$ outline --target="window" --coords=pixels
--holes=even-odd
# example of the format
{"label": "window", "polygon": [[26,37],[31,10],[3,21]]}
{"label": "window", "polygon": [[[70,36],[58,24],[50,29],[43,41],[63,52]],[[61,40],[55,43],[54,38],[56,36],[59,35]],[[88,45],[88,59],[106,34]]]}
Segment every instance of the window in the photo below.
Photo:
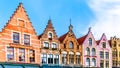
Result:
{"label": "window", "polygon": [[14,48],[12,47],[7,47],[7,61],[13,61],[14,59]]}
{"label": "window", "polygon": [[70,54],[69,57],[69,62],[70,64],[74,64],[74,55]]}
{"label": "window", "polygon": [[54,64],[59,64],[59,55],[54,55]]}
{"label": "window", "polygon": [[66,45],[64,43],[64,48],[66,48]]}
{"label": "window", "polygon": [[109,61],[106,61],[106,68],[109,68]]}
{"label": "window", "polygon": [[96,59],[94,57],[92,60],[92,66],[96,66]]}
{"label": "window", "polygon": [[92,46],[92,38],[89,38],[89,46]]}
{"label": "window", "polygon": [[56,50],[57,46],[55,43],[54,43],[52,43],[52,48],[55,48]]}
{"label": "window", "polygon": [[90,55],[90,50],[87,46],[86,51],[86,55]]}
{"label": "window", "polygon": [[117,61],[115,60],[113,60],[113,66],[116,67],[117,65]]}
{"label": "window", "polygon": [[112,52],[113,59],[114,58],[118,57],[117,56],[117,51],[116,50]]}
{"label": "window", "polygon": [[109,59],[109,52],[106,52],[106,59]]}
{"label": "window", "polygon": [[53,55],[52,54],[48,54],[48,64],[53,64]]}
{"label": "window", "polygon": [[114,42],[114,46],[115,48],[117,44],[115,40]]}
{"label": "window", "polygon": [[95,56],[96,54],[95,48],[92,48],[92,56]]}
{"label": "window", "polygon": [[104,42],[102,44],[104,49],[105,47],[106,49],[106,43]]}
{"label": "window", "polygon": [[88,58],[86,58],[86,66],[89,67],[90,65],[90,59]]}
{"label": "window", "polygon": [[30,62],[35,62],[35,51],[34,50],[30,50],[29,52],[30,58],[29,56]]}
{"label": "window", "polygon": [[42,61],[42,65],[43,64],[47,63],[47,54],[41,54]]}
{"label": "window", "polygon": [[119,52],[119,58],[120,56],[120,50]]}
{"label": "window", "polygon": [[80,64],[80,55],[76,55],[76,64]]}
{"label": "window", "polygon": [[104,58],[104,52],[100,51],[100,58]]}
{"label": "window", "polygon": [[73,49],[73,42],[70,42],[70,49]]}
{"label": "window", "polygon": [[79,45],[77,45],[77,49],[79,49]]}
{"label": "window", "polygon": [[44,42],[44,47],[50,48],[49,47],[49,43],[48,42]]}
{"label": "window", "polygon": [[19,61],[24,62],[25,62],[25,49],[19,49]]}
{"label": "window", "polygon": [[19,44],[19,33],[15,32],[13,32],[13,43]]}
{"label": "window", "polygon": [[24,34],[24,45],[30,45],[30,35],[28,35]]}
{"label": "window", "polygon": [[62,64],[66,64],[67,62],[67,55],[66,54],[62,54]]}
{"label": "window", "polygon": [[100,68],[104,68],[104,61],[102,59],[100,62]]}
{"label": "window", "polygon": [[48,36],[48,38],[52,38],[52,33],[49,33]]}

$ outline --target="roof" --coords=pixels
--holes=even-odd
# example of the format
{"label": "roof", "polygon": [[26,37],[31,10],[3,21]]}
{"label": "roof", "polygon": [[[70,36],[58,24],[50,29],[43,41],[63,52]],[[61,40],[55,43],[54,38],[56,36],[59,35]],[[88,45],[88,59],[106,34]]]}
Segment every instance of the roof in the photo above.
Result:
{"label": "roof", "polygon": [[39,39],[42,37],[43,33],[39,35],[38,38]]}
{"label": "roof", "polygon": [[108,42],[110,46],[111,47],[112,47],[111,44],[111,40],[108,40]]}
{"label": "roof", "polygon": [[97,40],[96,42],[98,46],[100,42],[100,41],[101,40]]}
{"label": "roof", "polygon": [[65,33],[65,34],[59,37],[59,41],[62,43],[65,38],[66,37],[68,33]]}
{"label": "roof", "polygon": [[79,44],[82,44],[86,38],[88,36],[86,35],[83,36],[77,39]]}

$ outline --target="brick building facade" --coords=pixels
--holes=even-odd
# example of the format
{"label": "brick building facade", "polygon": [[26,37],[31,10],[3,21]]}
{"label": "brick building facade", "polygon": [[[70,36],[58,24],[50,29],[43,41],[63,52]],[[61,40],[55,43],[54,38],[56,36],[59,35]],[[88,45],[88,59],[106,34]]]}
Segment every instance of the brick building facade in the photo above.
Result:
{"label": "brick building facade", "polygon": [[1,55],[0,62],[13,62],[28,63],[35,63],[39,64],[40,60],[40,49],[39,49],[40,47],[38,38],[34,29],[32,26],[32,25],[23,7],[22,3],[20,3],[20,4],[8,22],[5,26],[0,33],[0,51]]}
{"label": "brick building facade", "polygon": [[61,65],[66,65],[75,66],[73,65],[78,66],[82,65],[81,64],[81,49],[79,44],[72,30],[73,27],[70,23],[69,30],[66,34],[63,35],[59,38],[60,42],[60,47],[61,51],[60,49],[61,59],[60,57],[61,61]]}
{"label": "brick building facade", "polygon": [[60,43],[57,36],[53,26],[52,23],[52,21],[50,20],[48,20],[48,24],[45,29],[43,33],[40,35],[39,36],[40,43],[41,49],[40,48],[41,57],[40,55],[41,60],[41,64],[53,64],[57,65],[61,62],[59,61],[60,59],[59,60],[60,55],[60,51],[59,53],[60,45],[59,47]]}

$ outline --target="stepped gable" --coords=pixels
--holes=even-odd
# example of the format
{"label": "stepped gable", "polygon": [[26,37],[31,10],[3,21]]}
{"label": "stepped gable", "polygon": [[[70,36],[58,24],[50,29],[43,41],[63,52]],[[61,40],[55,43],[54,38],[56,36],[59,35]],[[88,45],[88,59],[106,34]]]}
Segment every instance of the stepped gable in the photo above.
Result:
{"label": "stepped gable", "polygon": [[[35,30],[32,25],[32,23],[31,23],[26,11],[25,10],[22,3],[19,3],[19,5],[14,12],[6,24],[2,30],[3,31],[7,26],[11,26],[12,25],[13,26],[17,26],[21,24],[19,23],[18,25],[18,20],[21,21],[25,22],[26,23],[26,27],[28,27],[33,30],[35,34],[36,34]],[[12,27],[15,28],[17,27]],[[28,24],[29,24],[29,25],[28,26]],[[9,24],[9,25],[8,25],[8,24]]]}
{"label": "stepped gable", "polygon": [[53,32],[54,36],[54,37],[58,39],[57,35],[54,29],[51,19],[49,19],[48,22],[48,24],[47,24],[45,29],[43,33],[38,36],[39,39],[43,37],[45,34],[46,33],[50,31]]}

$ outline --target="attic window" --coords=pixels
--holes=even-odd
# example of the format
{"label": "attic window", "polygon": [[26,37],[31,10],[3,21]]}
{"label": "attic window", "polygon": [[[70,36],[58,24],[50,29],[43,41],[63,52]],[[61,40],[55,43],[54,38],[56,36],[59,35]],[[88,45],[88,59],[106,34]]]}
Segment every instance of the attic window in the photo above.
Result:
{"label": "attic window", "polygon": [[51,38],[52,40],[52,33],[48,33],[48,38]]}
{"label": "attic window", "polygon": [[17,18],[17,25],[19,25],[21,27],[26,27],[26,20],[19,18]]}

